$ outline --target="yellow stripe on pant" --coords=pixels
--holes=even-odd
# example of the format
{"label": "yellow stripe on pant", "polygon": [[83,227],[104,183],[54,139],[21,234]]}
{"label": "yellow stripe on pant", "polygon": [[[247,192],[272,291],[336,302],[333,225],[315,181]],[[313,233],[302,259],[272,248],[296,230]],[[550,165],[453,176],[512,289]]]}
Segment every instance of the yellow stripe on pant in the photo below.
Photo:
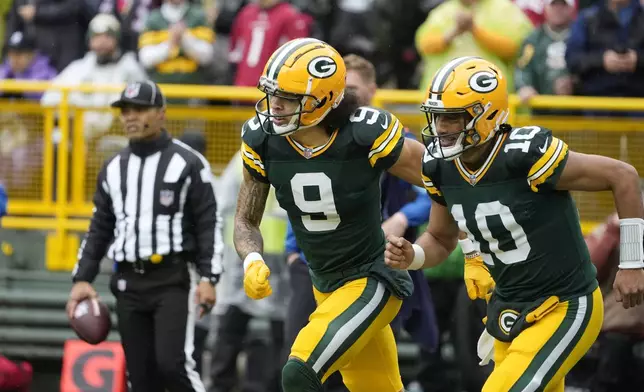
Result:
{"label": "yellow stripe on pant", "polygon": [[599,334],[603,320],[603,300],[599,287],[591,294],[561,303],[552,311],[522,332],[510,343],[495,341],[494,350],[495,368],[483,387],[482,392],[528,392],[541,391],[564,392],[564,377],[590,348]]}
{"label": "yellow stripe on pant", "polygon": [[309,322],[299,333],[292,347],[290,356],[307,363],[323,382],[334,372],[339,370],[348,389],[353,392],[399,392],[404,388],[400,376],[395,340],[389,324],[399,311],[402,301],[391,294],[382,283],[372,278],[362,278],[347,283],[332,293],[322,293],[314,289],[315,298],[318,305],[315,311],[310,317]]}

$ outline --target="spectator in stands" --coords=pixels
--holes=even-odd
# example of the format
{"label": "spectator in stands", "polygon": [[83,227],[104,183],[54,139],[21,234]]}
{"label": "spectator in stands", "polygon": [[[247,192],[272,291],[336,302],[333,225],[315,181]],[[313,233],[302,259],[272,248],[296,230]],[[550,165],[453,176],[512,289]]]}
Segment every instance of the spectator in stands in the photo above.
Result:
{"label": "spectator in stands", "polygon": [[16,192],[36,192],[42,171],[43,140],[41,130],[42,124],[33,120],[35,117],[3,110],[0,114],[0,181],[9,189]]}
{"label": "spectator in stands", "polygon": [[[253,300],[246,295],[243,286],[243,265],[234,247],[232,238],[237,197],[242,181],[242,158],[238,151],[232,158],[217,182],[218,205],[223,219],[224,247],[223,262],[225,271],[217,288],[217,303],[214,309],[215,318],[214,343],[211,362],[211,374],[212,385],[209,392],[226,392],[234,390],[260,392],[278,392],[280,386],[282,338],[283,321],[285,310],[284,293],[281,289],[280,271],[282,271],[284,249],[283,240],[286,229],[286,212],[279,207],[273,189],[269,194],[260,229],[264,239],[265,260],[272,270],[269,279],[274,290],[272,296],[259,300]],[[252,331],[250,323],[252,319],[260,320],[269,325],[269,338],[257,331]],[[244,374],[239,380],[237,369],[237,359],[242,352],[246,354],[247,363]]]}
{"label": "spectator in stands", "polygon": [[121,27],[121,37],[120,44],[123,51],[128,52],[137,52],[139,36],[143,30],[152,5],[152,0],[102,0],[99,9],[99,13],[106,13],[114,15],[120,21]]}
{"label": "spectator in stands", "polygon": [[148,17],[144,30],[139,39],[139,59],[149,74],[151,79],[158,83],[187,84],[208,84],[206,68],[213,60],[213,50],[214,32],[207,22],[205,13],[201,5],[183,0],[165,0],[160,8],[153,10]]}
{"label": "spectator in stands", "polygon": [[[48,58],[37,51],[35,39],[33,36],[17,31],[12,34],[7,43],[7,58],[0,68],[0,80],[7,79],[16,79],[38,81],[45,81],[50,80],[56,76],[56,70],[51,66]],[[31,100],[38,100],[42,97],[42,92],[34,92],[20,93],[9,92],[1,94],[3,98],[13,97],[30,99]]]}
{"label": "spectator in stands", "polygon": [[[41,101],[43,106],[54,106],[60,103],[61,95],[55,85],[77,85],[82,83],[103,84],[121,84],[146,79],[145,72],[137,61],[134,53],[124,53],[119,46],[120,26],[118,21],[113,15],[105,14],[99,14],[90,21],[88,33],[90,50],[82,59],[76,60],[70,64],[54,79],[52,88],[46,92]],[[114,119],[111,111],[102,110],[86,112],[83,118],[85,136],[88,141],[109,130]],[[69,95],[69,101],[71,105],[87,108],[107,108],[111,102],[118,98],[118,93],[94,93],[74,92]]]}
{"label": "spectator in stands", "polygon": [[[535,27],[539,27],[546,19],[546,8],[550,1],[548,0],[514,0],[514,3],[522,9],[531,20]],[[580,0],[572,0],[571,4],[574,8],[578,8],[578,4]],[[585,0],[581,0],[582,2]]]}
{"label": "spectator in stands", "polygon": [[[533,29],[532,23],[519,7],[509,0],[447,0],[430,12],[425,22],[416,32],[416,46],[420,54],[424,57],[425,69],[420,88],[426,89],[437,69],[451,59],[463,56],[477,56],[485,58],[497,64],[505,75],[512,75],[512,63],[521,44]],[[508,80],[508,86],[513,86],[512,80]]]}
{"label": "spectator in stands", "polygon": [[280,46],[289,40],[308,36],[311,18],[301,13],[294,7],[285,1],[277,0],[260,0],[255,3],[250,3],[242,8],[234,20],[230,36],[230,49],[229,60],[233,68],[234,80],[233,84],[237,86],[256,86],[266,63],[273,52]]}
{"label": "spectator in stands", "polygon": [[570,30],[570,26],[574,19],[575,0],[545,0],[547,4],[545,8],[545,22],[525,40],[516,64],[515,81],[515,86],[522,102],[525,103],[532,97],[539,94],[552,95],[572,95],[572,79],[567,70],[565,60],[566,43]]}
{"label": "spectator in stands", "polygon": [[52,65],[60,72],[73,61],[82,57],[86,45],[85,41],[87,24],[97,12],[97,7],[93,6],[91,2],[83,0],[14,0],[12,9],[10,10],[7,22],[7,30],[10,34],[16,31],[30,32],[36,36],[37,46],[41,52],[52,60]]}
{"label": "spectator in stands", "polygon": [[590,96],[639,97],[644,96],[644,7],[639,0],[605,0],[601,3],[583,10],[573,25],[567,44],[566,63],[571,73],[579,79],[575,87],[575,94]]}
{"label": "spectator in stands", "polygon": [[2,184],[0,184],[0,217],[5,216],[7,213],[7,203],[8,201],[7,194]]}

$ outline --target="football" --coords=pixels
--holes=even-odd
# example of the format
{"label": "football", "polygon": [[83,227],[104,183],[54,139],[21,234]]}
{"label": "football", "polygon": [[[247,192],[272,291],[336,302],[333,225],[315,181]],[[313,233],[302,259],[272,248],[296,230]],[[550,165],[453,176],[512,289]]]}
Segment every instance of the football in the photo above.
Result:
{"label": "football", "polygon": [[80,339],[93,345],[99,344],[106,339],[110,331],[112,325],[109,310],[104,303],[97,299],[87,299],[80,302],[75,309],[73,317],[70,321],[70,325]]}

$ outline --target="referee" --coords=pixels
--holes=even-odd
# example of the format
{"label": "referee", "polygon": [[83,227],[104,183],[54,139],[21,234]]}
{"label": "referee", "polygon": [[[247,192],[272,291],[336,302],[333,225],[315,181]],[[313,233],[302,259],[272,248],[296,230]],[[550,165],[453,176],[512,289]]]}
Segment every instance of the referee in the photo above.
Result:
{"label": "referee", "polygon": [[[115,297],[119,331],[126,358],[129,381],[133,392],[162,392],[205,391],[192,358],[194,325],[198,304],[200,317],[215,305],[215,286],[222,272],[221,255],[223,248],[221,229],[209,164],[202,155],[169,135],[163,127],[165,119],[165,99],[157,85],[150,81],[129,83],[113,106],[121,109],[120,118],[130,144],[105,163],[99,174],[94,199],[95,208],[89,229],[80,247],[78,261],[73,272],[73,285],[67,307],[70,317],[81,300],[98,296],[91,284],[99,270],[100,262],[106,255],[115,262],[110,288]],[[200,278],[197,286],[197,271]]]}

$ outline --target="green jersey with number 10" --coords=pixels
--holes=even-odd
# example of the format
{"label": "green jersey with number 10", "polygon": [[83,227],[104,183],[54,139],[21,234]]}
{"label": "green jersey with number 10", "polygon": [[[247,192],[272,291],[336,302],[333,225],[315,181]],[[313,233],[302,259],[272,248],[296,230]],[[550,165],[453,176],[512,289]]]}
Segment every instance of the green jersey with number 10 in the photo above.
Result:
{"label": "green jersey with number 10", "polygon": [[242,129],[242,155],[244,167],[255,179],[273,185],[279,205],[288,213],[297,242],[307,259],[315,287],[322,292],[331,292],[348,281],[372,275],[385,283],[396,296],[403,298],[411,294],[413,287],[408,272],[391,270],[384,263],[384,237],[381,227],[380,179],[383,172],[394,164],[400,155],[404,142],[403,127],[399,120],[389,112],[369,107],[361,107],[355,111],[345,126],[332,132],[327,143],[312,149],[302,145],[289,136],[270,136],[263,132],[257,119],[247,120]]}
{"label": "green jersey with number 10", "polygon": [[557,295],[563,300],[591,293],[597,286],[596,271],[591,261],[581,230],[577,208],[569,192],[555,189],[568,157],[568,146],[561,140],[553,136],[550,130],[529,125],[495,137],[490,155],[477,171],[472,172],[458,159],[451,162],[433,158],[426,153],[423,164],[423,179],[426,189],[433,200],[447,207],[458,224],[479,249],[496,283],[496,292],[501,299],[508,301],[531,301],[547,296]]}

